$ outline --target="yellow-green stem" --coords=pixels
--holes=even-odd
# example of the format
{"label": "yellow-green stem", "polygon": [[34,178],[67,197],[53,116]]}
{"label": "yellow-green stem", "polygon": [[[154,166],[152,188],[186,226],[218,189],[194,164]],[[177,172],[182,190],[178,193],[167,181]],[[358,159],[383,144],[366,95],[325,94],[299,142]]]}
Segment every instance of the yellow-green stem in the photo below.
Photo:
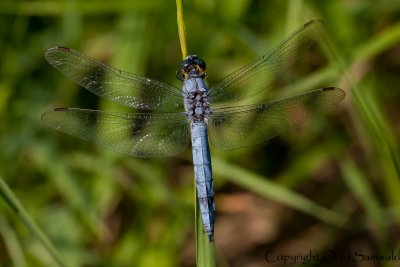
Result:
{"label": "yellow-green stem", "polygon": [[183,59],[185,59],[187,55],[186,35],[185,25],[184,21],[183,12],[183,5],[182,0],[176,0],[177,12],[177,17],[178,31],[179,35],[180,43],[182,54]]}

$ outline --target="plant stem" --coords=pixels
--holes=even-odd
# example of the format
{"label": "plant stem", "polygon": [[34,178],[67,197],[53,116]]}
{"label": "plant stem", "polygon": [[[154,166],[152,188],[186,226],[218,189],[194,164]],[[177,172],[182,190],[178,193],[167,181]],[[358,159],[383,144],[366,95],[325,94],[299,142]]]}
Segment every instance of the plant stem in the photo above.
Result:
{"label": "plant stem", "polygon": [[7,205],[15,214],[20,220],[30,231],[39,241],[46,249],[53,258],[58,265],[64,267],[66,266],[60,256],[58,252],[50,240],[41,230],[35,223],[28,214],[21,204],[1,177],[0,178],[0,195],[3,199]]}
{"label": "plant stem", "polygon": [[178,31],[179,35],[180,43],[182,54],[183,59],[185,59],[187,55],[186,33],[186,32],[183,14],[183,5],[182,0],[176,0],[177,12],[177,17]]}

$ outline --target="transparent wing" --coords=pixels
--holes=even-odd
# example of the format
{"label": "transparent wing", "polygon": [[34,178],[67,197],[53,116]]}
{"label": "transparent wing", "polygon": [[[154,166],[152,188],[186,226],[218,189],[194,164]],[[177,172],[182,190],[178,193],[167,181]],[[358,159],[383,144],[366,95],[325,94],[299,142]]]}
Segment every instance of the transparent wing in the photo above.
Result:
{"label": "transparent wing", "polygon": [[307,23],[292,34],[268,55],[263,56],[251,63],[244,66],[226,77],[221,81],[210,89],[209,94],[209,101],[215,106],[224,106],[223,102],[238,101],[251,97],[263,91],[268,91],[274,86],[274,82],[285,74],[299,59],[317,40],[323,28],[323,22],[318,20],[314,20]]}
{"label": "transparent wing", "polygon": [[89,110],[70,108],[60,108],[48,111],[42,115],[42,119],[43,123],[58,131],[66,133],[94,143],[119,153],[129,154],[134,157],[160,157],[176,155],[187,147],[189,139],[189,131],[187,119],[184,114],[178,113],[112,113],[94,110]]}
{"label": "transparent wing", "polygon": [[312,115],[316,113],[324,112],[336,106],[345,96],[345,92],[341,89],[333,87],[318,89],[290,97],[272,101],[256,105],[252,105],[223,108],[212,110],[212,114],[208,124],[209,127],[210,141],[214,146],[220,149],[227,150],[249,146],[261,143],[275,136],[284,134],[300,123],[306,120]]}
{"label": "transparent wing", "polygon": [[182,106],[182,95],[181,90],[171,85],[129,73],[113,68],[71,49],[63,47],[55,47],[47,50],[45,54],[45,58],[50,64],[61,72],[70,79],[95,94],[103,98],[137,109],[151,110],[152,109],[168,109],[172,110]]}

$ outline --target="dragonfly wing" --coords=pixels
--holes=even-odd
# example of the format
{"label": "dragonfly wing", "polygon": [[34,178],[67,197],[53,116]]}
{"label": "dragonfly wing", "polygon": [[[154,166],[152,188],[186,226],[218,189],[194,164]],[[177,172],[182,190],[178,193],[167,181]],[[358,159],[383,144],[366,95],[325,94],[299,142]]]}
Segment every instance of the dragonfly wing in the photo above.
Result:
{"label": "dragonfly wing", "polygon": [[178,113],[117,113],[71,108],[60,108],[48,111],[42,115],[42,120],[44,124],[59,131],[94,143],[119,153],[128,154],[134,157],[160,157],[176,155],[181,152],[187,147],[189,139],[189,131],[187,119],[184,114]]}
{"label": "dragonfly wing", "polygon": [[47,50],[45,54],[45,58],[50,64],[61,72],[70,79],[95,94],[103,98],[137,109],[151,110],[152,109],[175,109],[182,106],[182,95],[181,90],[171,85],[122,71],[107,65],[84,55],[72,49],[63,47],[55,47]]}
{"label": "dragonfly wing", "polygon": [[226,77],[221,81],[210,89],[209,96],[210,102],[216,106],[223,106],[224,102],[239,101],[254,96],[263,91],[268,91],[274,86],[274,82],[285,74],[318,39],[323,31],[323,22],[318,20],[313,20],[304,25],[292,34],[270,53],[259,58],[253,62],[244,66]]}
{"label": "dragonfly wing", "polygon": [[309,118],[312,114],[324,112],[336,106],[345,96],[345,92],[341,89],[332,87],[315,90],[293,96],[256,105],[252,105],[223,108],[212,110],[211,116],[209,123],[210,140],[213,145],[219,149],[228,150],[259,144],[275,136],[285,134],[295,126]]}

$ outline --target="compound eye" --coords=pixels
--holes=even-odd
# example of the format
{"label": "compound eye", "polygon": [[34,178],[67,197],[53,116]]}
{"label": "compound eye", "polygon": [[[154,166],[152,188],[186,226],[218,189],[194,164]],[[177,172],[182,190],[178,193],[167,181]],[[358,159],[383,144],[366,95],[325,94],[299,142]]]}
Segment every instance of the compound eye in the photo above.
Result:
{"label": "compound eye", "polygon": [[194,61],[196,65],[197,64],[202,70],[205,70],[206,68],[206,64],[202,59],[198,58],[197,57]]}

